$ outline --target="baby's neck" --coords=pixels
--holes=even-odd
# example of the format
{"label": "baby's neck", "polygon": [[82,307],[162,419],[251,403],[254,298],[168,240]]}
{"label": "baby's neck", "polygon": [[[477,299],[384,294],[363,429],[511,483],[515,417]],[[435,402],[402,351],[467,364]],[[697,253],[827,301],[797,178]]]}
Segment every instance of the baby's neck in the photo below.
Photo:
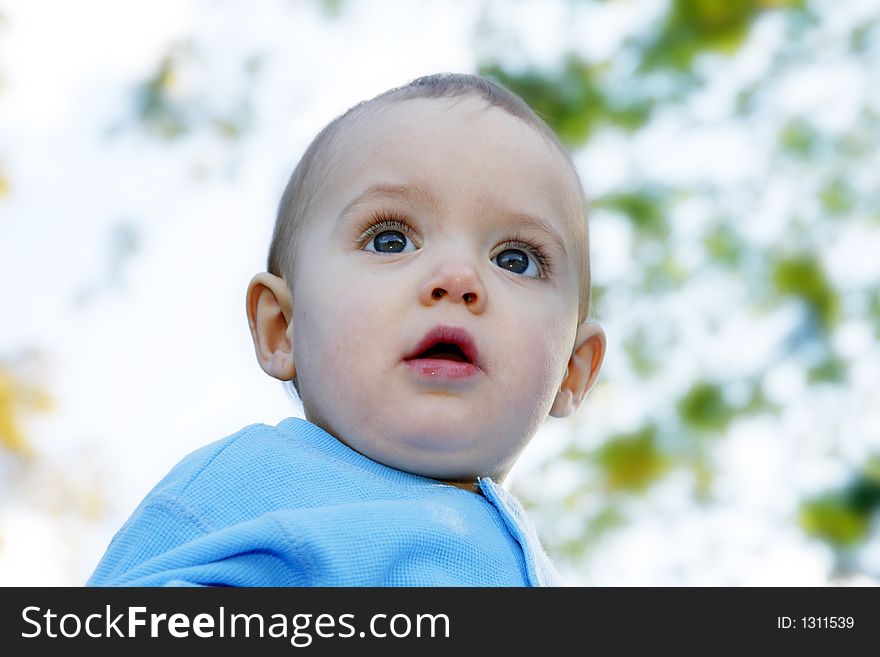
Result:
{"label": "baby's neck", "polygon": [[475,480],[443,480],[443,484],[444,483],[478,494],[482,494],[477,483]]}

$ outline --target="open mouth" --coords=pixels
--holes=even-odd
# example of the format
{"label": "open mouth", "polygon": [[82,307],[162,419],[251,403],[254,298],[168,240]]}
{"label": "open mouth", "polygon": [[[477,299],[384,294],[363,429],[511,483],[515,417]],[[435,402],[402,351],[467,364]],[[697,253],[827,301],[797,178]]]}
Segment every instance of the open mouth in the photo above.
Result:
{"label": "open mouth", "polygon": [[416,359],[434,359],[449,360],[459,362],[472,362],[457,344],[444,342],[440,342],[415,356]]}
{"label": "open mouth", "polygon": [[483,363],[474,339],[466,329],[462,328],[443,325],[438,325],[429,331],[404,359],[414,366],[446,370],[472,374],[483,370]]}

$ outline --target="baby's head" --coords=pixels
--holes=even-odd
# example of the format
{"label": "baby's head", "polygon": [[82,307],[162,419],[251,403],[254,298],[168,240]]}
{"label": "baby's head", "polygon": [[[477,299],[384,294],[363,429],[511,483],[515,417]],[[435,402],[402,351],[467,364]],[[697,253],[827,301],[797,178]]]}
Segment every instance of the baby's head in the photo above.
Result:
{"label": "baby's head", "polygon": [[501,481],[548,414],[563,418],[576,410],[596,379],[606,347],[602,327],[589,319],[590,285],[588,236],[583,190],[568,153],[551,130],[518,96],[482,76],[445,74],[424,77],[359,104],[327,125],[314,139],[291,176],[280,205],[266,269],[251,281],[247,295],[247,311],[258,360],[268,375],[295,383],[306,418],[367,457],[395,468],[438,479],[466,481],[482,475]]}

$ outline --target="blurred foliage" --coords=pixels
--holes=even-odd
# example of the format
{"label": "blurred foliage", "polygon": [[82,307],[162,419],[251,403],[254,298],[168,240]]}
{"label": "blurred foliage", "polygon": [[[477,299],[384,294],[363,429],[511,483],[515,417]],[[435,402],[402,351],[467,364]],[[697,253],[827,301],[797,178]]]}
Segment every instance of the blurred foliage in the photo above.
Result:
{"label": "blurred foliage", "polygon": [[653,102],[647,97],[628,97],[624,94],[617,94],[606,84],[608,67],[605,63],[589,64],[574,53],[568,53],[563,56],[560,73],[551,77],[538,70],[531,70],[516,74],[509,73],[500,62],[484,62],[479,67],[480,74],[494,79],[516,92],[526,100],[535,112],[545,120],[557,133],[563,142],[572,146],[583,145],[598,128],[608,125],[631,131],[643,126],[650,117]]}
{"label": "blurred foliage", "polygon": [[829,351],[824,354],[822,359],[818,364],[811,366],[807,369],[807,382],[811,384],[827,383],[836,384],[846,383],[848,368],[848,363],[833,352]]}
{"label": "blurred foliage", "polygon": [[816,144],[818,140],[818,133],[812,125],[801,117],[796,117],[783,126],[779,138],[783,150],[794,157],[804,160],[808,160],[816,154]]}
{"label": "blurred foliage", "polygon": [[704,235],[702,245],[706,253],[712,262],[725,269],[735,269],[742,265],[744,251],[748,248],[744,240],[731,226],[730,221],[718,220],[710,227]]}
{"label": "blurred foliage", "polygon": [[348,0],[318,0],[319,5],[325,15],[332,18],[337,18],[341,16],[348,3]]}
{"label": "blurred foliage", "polygon": [[[95,469],[77,453],[57,459],[38,447],[29,435],[33,428],[27,426],[33,417],[47,414],[55,410],[56,403],[47,386],[48,362],[43,354],[33,349],[7,355],[0,363],[0,473],[0,520],[7,521],[6,511],[11,509],[13,518],[22,506],[35,515],[50,519],[60,538],[70,534],[79,538],[88,525],[100,519],[105,510],[102,482]],[[0,525],[0,557],[7,544],[31,539],[13,533],[3,521]],[[53,554],[58,546],[43,546],[44,554]],[[79,540],[71,539],[75,545]]]}
{"label": "blurred foliage", "polygon": [[161,136],[167,138],[174,138],[185,133],[190,129],[185,110],[173,99],[173,93],[179,77],[176,73],[176,57],[169,53],[161,61],[153,77],[145,82],[139,91],[138,110],[139,118],[144,125]]}
{"label": "blurred foliage", "polygon": [[830,216],[845,216],[850,214],[855,206],[855,201],[856,193],[851,184],[843,178],[833,178],[826,183],[819,191],[819,200],[824,211]]}
{"label": "blurred foliage", "polygon": [[603,473],[606,487],[612,491],[623,490],[633,492],[643,492],[670,468],[671,463],[658,444],[656,426],[649,425],[635,432],[609,436],[595,453],[594,460]]}
{"label": "blurred foliage", "polygon": [[253,112],[251,104],[252,87],[259,75],[261,58],[257,55],[245,59],[237,71],[227,71],[228,85],[240,84],[244,89],[238,96],[231,98],[229,104],[219,104],[204,97],[202,74],[206,65],[203,56],[193,42],[173,43],[160,61],[153,75],[136,89],[136,116],[141,126],[155,136],[168,140],[178,139],[196,130],[206,129],[227,142],[239,139],[253,127]]}
{"label": "blurred foliage", "polygon": [[719,384],[703,381],[697,381],[678,403],[677,409],[682,420],[685,425],[700,433],[713,432],[724,432],[736,415],[735,409],[725,400],[723,388]]}
{"label": "blurred foliage", "polygon": [[[625,41],[611,59],[592,61],[563,47],[557,67],[519,65],[514,69],[488,57],[478,70],[520,94],[573,149],[588,148],[595,136],[609,131],[629,135],[651,130],[656,116],[688,115],[692,97],[727,74],[724,67],[749,45],[754,26],[767,16],[784,26],[789,37],[775,48],[767,71],[759,78],[744,81],[731,97],[728,123],[748,121],[775,128],[778,150],[767,160],[756,150],[756,163],[766,162],[771,175],[790,176],[799,191],[776,248],[755,241],[739,228],[745,199],[760,196],[773,179],[717,187],[672,189],[660,172],[634,172],[638,184],[614,188],[591,200],[591,210],[626,223],[631,230],[633,271],[626,281],[600,281],[605,297],[670,299],[706,273],[722,272],[748,289],[752,312],[763,315],[775,312],[786,300],[803,308],[803,319],[781,343],[777,359],[798,364],[808,385],[848,385],[849,363],[831,347],[834,332],[849,316],[837,281],[832,280],[820,256],[820,246],[835,239],[835,233],[845,222],[876,221],[880,211],[876,181],[863,173],[876,170],[876,144],[880,142],[877,113],[867,97],[849,127],[832,130],[821,124],[823,117],[801,111],[781,112],[774,98],[776,84],[827,52],[839,52],[838,41],[844,40],[864,71],[877,51],[879,16],[847,33],[827,31],[819,8],[800,0],[669,0],[660,20]],[[595,506],[577,508],[586,519],[580,536],[557,536],[550,548],[578,563],[601,534],[631,521],[616,497],[621,494],[646,496],[653,485],[677,470],[691,472],[695,501],[710,500],[714,468],[710,445],[726,437],[737,422],[756,415],[778,416],[786,406],[765,396],[764,379],[773,363],[751,374],[744,380],[723,380],[694,371],[694,381],[680,393],[673,418],[659,410],[637,432],[603,435],[601,449],[570,447],[563,456],[595,472],[566,497],[568,506],[590,494]],[[867,538],[872,515],[877,512],[869,479],[862,475],[853,486],[804,505],[801,527],[835,547],[861,545]],[[661,345],[651,338],[657,327],[638,323],[621,341],[633,374],[646,380],[663,374],[664,360],[684,346],[679,335]],[[681,233],[676,226],[680,202],[703,197],[713,212],[697,233]],[[880,291],[861,290],[875,337],[880,338]],[[524,486],[519,492],[540,516],[561,520],[546,508],[554,503]],[[677,252],[681,245],[700,250],[704,259],[683,261]],[[734,400],[726,393],[735,383],[748,392]],[[550,537],[555,521],[547,522]]]}
{"label": "blurred foliage", "polygon": [[867,296],[868,314],[868,318],[873,327],[873,335],[876,340],[880,341],[880,289],[876,289],[869,292]]}
{"label": "blurred foliage", "polygon": [[605,195],[596,199],[592,203],[593,208],[613,211],[625,217],[631,224],[635,231],[636,239],[652,239],[665,240],[669,234],[669,217],[668,210],[671,198],[669,190],[658,188],[648,188],[621,191]]}
{"label": "blurred foliage", "polygon": [[142,230],[133,220],[119,220],[110,228],[105,258],[108,268],[94,281],[84,285],[77,291],[74,301],[74,306],[81,309],[101,293],[113,288],[120,290],[124,288],[126,277],[126,267],[130,264],[131,258],[141,249]]}
{"label": "blurred foliage", "polygon": [[50,411],[53,407],[53,401],[35,371],[41,359],[37,353],[29,353],[20,356],[13,360],[5,361],[0,360],[0,448],[10,454],[22,457],[30,456],[33,451],[23,428],[23,417],[29,413]]}
{"label": "blurred foliage", "polygon": [[833,329],[839,320],[840,310],[840,300],[839,295],[827,278],[817,257],[808,253],[802,253],[787,257],[783,257],[775,261],[772,276],[773,285],[780,295],[795,298],[803,302],[820,327],[827,332]]}
{"label": "blurred foliage", "polygon": [[629,360],[629,364],[640,377],[647,378],[657,372],[662,362],[662,358],[665,352],[663,349],[659,349],[651,340],[651,335],[645,326],[637,326],[632,333],[625,337],[622,343]]}
{"label": "blurred foliage", "polygon": [[880,512],[880,455],[875,455],[870,457],[862,469],[854,475],[851,481],[839,489],[830,491],[807,500],[801,504],[799,518],[800,524],[809,535],[822,539],[838,549],[838,570],[845,571],[851,568],[848,550],[868,538],[872,523]]}
{"label": "blurred foliage", "polygon": [[697,58],[708,53],[733,54],[744,44],[755,21],[762,13],[776,9],[793,9],[804,11],[806,0],[672,0],[661,26],[642,48],[641,67],[643,71],[658,69],[670,69],[678,73],[688,73],[694,65]]}

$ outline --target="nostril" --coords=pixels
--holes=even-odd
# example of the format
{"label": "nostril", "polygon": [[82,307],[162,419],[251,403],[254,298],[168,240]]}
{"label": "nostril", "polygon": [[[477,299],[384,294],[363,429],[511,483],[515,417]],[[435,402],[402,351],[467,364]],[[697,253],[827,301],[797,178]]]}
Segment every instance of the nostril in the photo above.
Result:
{"label": "nostril", "polygon": [[435,289],[434,289],[432,293],[432,297],[435,299],[439,299],[443,296],[444,292],[442,289],[437,288]]}
{"label": "nostril", "polygon": [[475,300],[475,294],[471,293],[467,293],[463,295],[463,296],[465,303],[468,304]]}

